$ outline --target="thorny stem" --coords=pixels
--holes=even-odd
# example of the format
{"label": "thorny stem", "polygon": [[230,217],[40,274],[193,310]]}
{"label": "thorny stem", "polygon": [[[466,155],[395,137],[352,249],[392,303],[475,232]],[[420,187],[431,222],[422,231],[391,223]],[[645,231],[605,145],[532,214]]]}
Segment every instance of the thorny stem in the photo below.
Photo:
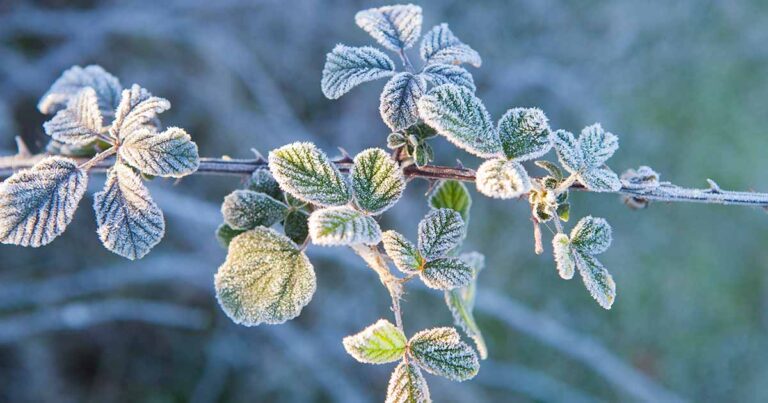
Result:
{"label": "thorny stem", "polygon": [[387,289],[392,300],[392,310],[395,317],[396,325],[400,330],[404,332],[402,318],[402,314],[400,306],[400,301],[404,293],[403,281],[392,274],[387,263],[376,246],[360,245],[352,245],[351,247],[379,276],[381,282]]}

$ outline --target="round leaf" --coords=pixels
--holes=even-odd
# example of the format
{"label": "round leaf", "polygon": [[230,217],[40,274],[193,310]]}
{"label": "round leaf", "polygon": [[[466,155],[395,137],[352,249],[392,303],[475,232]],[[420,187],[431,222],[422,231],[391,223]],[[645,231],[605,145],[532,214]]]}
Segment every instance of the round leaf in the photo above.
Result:
{"label": "round leaf", "polygon": [[531,187],[530,179],[523,166],[516,162],[498,158],[485,161],[478,169],[476,176],[476,185],[479,192],[490,197],[502,199],[509,199],[516,198],[530,191]]}
{"label": "round leaf", "polygon": [[351,173],[351,182],[357,205],[364,210],[372,214],[379,214],[385,211],[395,204],[402,195],[405,187],[405,180],[402,171],[395,161],[384,150],[375,148],[366,150],[356,155]]}

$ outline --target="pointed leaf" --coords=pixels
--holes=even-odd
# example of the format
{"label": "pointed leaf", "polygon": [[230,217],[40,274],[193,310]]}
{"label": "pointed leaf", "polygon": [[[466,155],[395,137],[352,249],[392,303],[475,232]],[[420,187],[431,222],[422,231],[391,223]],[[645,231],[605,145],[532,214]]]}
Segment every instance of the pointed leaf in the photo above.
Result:
{"label": "pointed leaf", "polygon": [[429,206],[436,209],[443,208],[451,209],[459,213],[466,225],[469,221],[469,214],[472,203],[471,195],[466,187],[463,183],[456,180],[442,180],[433,188],[428,200]]}
{"label": "pointed leaf", "polygon": [[45,132],[55,140],[64,143],[77,146],[83,146],[95,141],[102,130],[102,116],[100,112],[96,93],[93,88],[86,87],[76,94],[70,97],[67,107],[57,112],[55,116],[50,120],[44,123]]}
{"label": "pointed leaf", "polygon": [[481,57],[477,52],[467,45],[461,42],[452,32],[449,28],[447,24],[443,23],[434,27],[428,32],[424,36],[421,43],[420,52],[422,58],[427,65],[436,63],[447,64],[456,64],[467,63],[479,68],[482,63]]}
{"label": "pointed leaf", "polygon": [[394,369],[389,381],[385,403],[431,403],[431,398],[427,383],[420,370],[416,365],[403,361]]}
{"label": "pointed leaf", "polygon": [[502,147],[507,158],[516,161],[524,161],[540,157],[548,152],[552,147],[549,124],[546,115],[539,108],[515,108],[507,111],[499,121],[498,130]]}
{"label": "pointed leaf", "polygon": [[394,131],[404,130],[417,122],[419,118],[416,101],[422,97],[426,89],[426,81],[422,76],[413,74],[409,72],[402,72],[391,78],[385,85],[380,97],[380,111],[383,121]]}
{"label": "pointed leaf", "polygon": [[409,274],[417,273],[423,266],[425,262],[414,245],[403,235],[390,229],[382,234],[382,242],[386,253],[393,261],[396,267],[404,273]]}
{"label": "pointed leaf", "polygon": [[488,350],[480,329],[474,318],[473,311],[475,298],[477,275],[485,267],[485,259],[482,254],[475,252],[461,254],[460,258],[473,269],[473,279],[471,283],[465,287],[459,288],[445,292],[445,300],[454,318],[454,322],[475,342],[476,347],[481,359],[486,359],[488,355]]}
{"label": "pointed leaf", "polygon": [[308,142],[296,142],[271,151],[269,155],[269,167],[272,174],[279,184],[281,188],[300,200],[324,206],[341,205],[347,204],[351,198],[351,193],[347,183],[335,165],[331,163],[327,156],[313,144]]}
{"label": "pointed leaf", "polygon": [[17,172],[0,185],[0,243],[38,247],[49,243],[63,232],[71,221],[78,204],[83,196],[87,186],[87,173],[78,167],[75,161],[60,157],[48,157],[37,163],[31,168]]}
{"label": "pointed leaf", "polygon": [[552,137],[560,163],[569,173],[575,173],[579,171],[583,164],[583,155],[580,147],[578,141],[572,133],[564,130],[558,130],[554,132]]}
{"label": "pointed leaf", "polygon": [[107,249],[130,260],[140,259],[159,243],[164,235],[165,225],[162,211],[152,199],[147,188],[143,184],[140,175],[124,164],[118,163],[108,173],[104,189],[94,195],[94,207],[99,238]]}
{"label": "pointed leaf", "polygon": [[237,230],[232,228],[225,223],[219,225],[216,231],[216,237],[219,242],[221,246],[227,249],[230,244],[232,239],[244,232],[247,230]]}
{"label": "pointed leaf", "polygon": [[535,165],[541,168],[546,170],[556,181],[561,181],[564,177],[562,170],[555,164],[549,161],[543,160],[535,161]]}
{"label": "pointed leaf", "polygon": [[516,162],[498,158],[488,160],[481,164],[477,171],[476,178],[476,185],[479,192],[489,197],[503,199],[509,199],[516,198],[530,191],[531,187],[530,179],[523,166]]}
{"label": "pointed leaf", "polygon": [[473,279],[473,269],[467,264],[459,258],[439,258],[427,262],[420,274],[422,281],[430,288],[442,290],[450,290],[461,287],[467,286]]}
{"label": "pointed leaf", "polygon": [[458,147],[479,157],[488,158],[497,156],[501,151],[501,147],[497,133],[492,123],[491,118],[481,101],[467,88],[451,84],[446,84],[432,89],[418,101],[419,114],[426,123]]}
{"label": "pointed leaf", "polygon": [[420,36],[422,21],[422,11],[421,7],[411,4],[405,5],[398,5],[367,9],[359,12],[355,16],[355,21],[358,26],[367,32],[381,45],[388,49],[396,52],[402,49],[410,48]]}
{"label": "pointed leaf", "polygon": [[371,214],[381,214],[395,204],[401,197],[405,187],[405,179],[401,169],[388,153],[381,149],[372,148],[355,155],[353,167],[350,174],[353,192],[358,206]]}
{"label": "pointed leaf", "polygon": [[269,227],[281,220],[285,216],[287,208],[284,204],[263,193],[260,193],[248,190],[236,190],[226,196],[221,207],[221,211],[225,221],[232,229],[245,230],[252,229],[258,226]]}
{"label": "pointed leaf", "polygon": [[450,64],[433,64],[425,66],[421,74],[435,86],[438,86],[446,84],[452,84],[468,88],[470,91],[475,92],[476,88],[472,75],[462,67]]}
{"label": "pointed leaf", "polygon": [[283,200],[283,194],[277,182],[273,177],[269,170],[260,168],[254,171],[248,181],[246,188],[253,191],[263,193],[277,200]]}
{"label": "pointed leaf", "polygon": [[343,344],[347,352],[358,361],[362,363],[376,364],[380,364],[392,362],[400,360],[403,356],[405,352],[407,344],[407,339],[401,330],[387,320],[381,319],[375,323],[355,335],[348,336],[343,339]]}
{"label": "pointed leaf", "polygon": [[350,47],[339,44],[331,52],[327,54],[326,61],[322,74],[321,88],[324,95],[330,99],[337,99],[358,85],[373,80],[394,75],[395,66],[393,61],[384,53],[372,47]]}
{"label": "pointed leaf", "polygon": [[456,381],[464,381],[472,378],[479,372],[479,362],[477,356],[470,346],[460,340],[459,333],[453,328],[444,327],[420,331],[409,340],[409,350],[417,364],[428,372],[437,375]]}
{"label": "pointed leaf", "polygon": [[155,176],[180,178],[196,171],[199,166],[199,159],[197,146],[183,129],[175,127],[171,127],[161,133],[154,133],[146,128],[134,131],[125,137],[118,151],[120,156],[129,164],[143,173]]}
{"label": "pointed leaf", "polygon": [[417,167],[422,167],[430,163],[434,159],[434,155],[433,150],[429,144],[424,142],[417,145],[414,150],[413,155],[414,162]]}
{"label": "pointed leaf", "polygon": [[570,237],[572,246],[583,253],[594,255],[602,253],[606,251],[612,242],[612,230],[606,219],[588,216],[581,219],[573,229]]}
{"label": "pointed leaf", "polygon": [[153,126],[152,122],[156,119],[158,114],[162,113],[170,108],[170,102],[165,99],[153,96],[145,89],[136,84],[129,89],[123,90],[120,102],[115,114],[115,118],[110,129],[110,134],[114,139],[122,140],[134,132]]}
{"label": "pointed leaf", "polygon": [[575,252],[575,259],[576,265],[582,277],[583,282],[593,298],[605,309],[610,309],[615,299],[616,291],[616,285],[611,275],[597,259],[593,256],[579,252]]}
{"label": "pointed leaf", "polygon": [[620,180],[616,173],[609,168],[605,167],[598,167],[589,169],[579,174],[578,179],[588,190],[595,192],[615,192],[621,189],[622,185]]}
{"label": "pointed leaf", "polygon": [[298,244],[303,244],[309,235],[309,229],[308,222],[309,216],[306,212],[298,210],[288,212],[284,222],[284,232],[289,238]]}
{"label": "pointed leaf", "polygon": [[74,66],[63,73],[61,77],[56,80],[52,86],[40,100],[37,106],[39,111],[44,114],[52,114],[66,107],[72,97],[79,93],[82,89],[90,87],[95,91],[98,101],[98,107],[103,117],[111,117],[114,113],[114,109],[118,106],[122,88],[119,80],[107,72],[101,66],[91,65],[86,67]]}
{"label": "pointed leaf", "polygon": [[423,257],[427,260],[435,259],[443,256],[448,252],[460,244],[464,237],[465,227],[464,223],[459,213],[454,210],[443,208],[430,211],[420,222],[418,228],[418,249]]}
{"label": "pointed leaf", "polygon": [[584,165],[589,168],[601,167],[615,152],[619,146],[617,136],[609,132],[606,132],[598,122],[583,129],[579,138],[579,143],[583,157]]}
{"label": "pointed leaf", "polygon": [[219,268],[215,278],[215,288],[218,301],[225,313],[236,323],[248,326],[253,326],[263,323],[278,324],[294,318],[300,314],[302,308],[309,303],[316,289],[316,279],[313,267],[302,250],[286,237],[269,228],[257,227],[234,238],[231,242],[225,263]]}
{"label": "pointed leaf", "polygon": [[314,244],[325,246],[362,244],[371,245],[377,244],[381,238],[381,231],[379,225],[373,218],[346,206],[330,207],[314,211],[309,217],[309,232]]}
{"label": "pointed leaf", "polygon": [[571,249],[571,244],[567,235],[559,233],[555,235],[552,242],[553,246],[553,253],[557,269],[560,277],[567,280],[572,278],[575,270],[575,264],[573,255]]}

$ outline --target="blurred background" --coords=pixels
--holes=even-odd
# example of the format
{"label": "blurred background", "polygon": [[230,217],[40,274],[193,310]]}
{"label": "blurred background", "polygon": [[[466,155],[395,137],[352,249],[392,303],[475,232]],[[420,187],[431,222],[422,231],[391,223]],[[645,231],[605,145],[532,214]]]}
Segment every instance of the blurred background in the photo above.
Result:
{"label": "blurred background", "polygon": [[[223,197],[240,184],[239,179],[192,176],[179,182],[156,180],[149,187],[167,217],[166,239],[141,261],[130,262],[108,252],[99,244],[89,200],[84,200],[69,230],[52,244],[37,250],[0,245],[0,401],[114,402],[383,401],[391,366],[359,365],[344,352],[340,339],[389,314],[387,295],[372,272],[348,250],[311,247],[308,253],[318,272],[318,292],[300,318],[281,326],[237,327],[224,316],[213,297],[213,275],[226,256],[213,235]],[[642,211],[628,210],[615,195],[573,194],[572,216],[605,216],[614,228],[614,246],[600,258],[616,279],[618,296],[612,310],[606,312],[592,300],[579,279],[559,280],[550,253],[534,255],[527,203],[495,201],[475,195],[474,202],[467,248],[486,253],[487,269],[481,273],[476,314],[491,353],[475,380],[458,384],[427,375],[434,400],[455,402],[646,401],[682,400],[759,402],[768,400],[768,220],[763,210],[709,205],[655,204]],[[472,70],[481,97],[494,117],[515,106],[541,106],[555,127],[576,131],[597,120],[620,137],[621,148],[609,163],[617,172],[646,163],[680,186],[706,187],[705,178],[713,178],[722,188],[767,190],[768,148],[768,3],[760,0],[600,1],[531,0],[419,1],[424,10],[424,32],[439,22],[447,21],[455,34],[482,54],[483,67]],[[340,145],[353,153],[372,146],[383,146],[388,131],[378,114],[378,96],[384,81],[365,84],[335,102],[324,99],[319,86],[325,55],[335,44],[372,45],[373,41],[353,23],[355,11],[387,3],[333,0],[0,1],[0,149],[5,156],[15,153],[14,136],[19,135],[36,151],[47,143],[35,103],[62,71],[73,65],[100,64],[127,85],[136,82],[172,102],[174,108],[162,115],[164,125],[185,127],[206,156],[250,157],[251,146],[264,152],[293,140],[311,140],[330,152]],[[406,332],[452,324],[441,294],[411,287],[404,303]],[[415,235],[415,223],[428,210],[423,196],[428,184],[412,181],[402,202],[382,218],[382,226]],[[435,143],[438,163],[477,166],[479,161],[440,140]],[[101,179],[92,181],[92,192],[101,187]]]}

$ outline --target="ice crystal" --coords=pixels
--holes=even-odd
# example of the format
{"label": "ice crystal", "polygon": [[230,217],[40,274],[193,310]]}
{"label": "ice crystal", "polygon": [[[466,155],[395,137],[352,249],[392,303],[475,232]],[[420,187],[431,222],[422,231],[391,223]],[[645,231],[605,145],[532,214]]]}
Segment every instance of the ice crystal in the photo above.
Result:
{"label": "ice crystal", "polygon": [[326,155],[313,144],[308,142],[296,142],[271,151],[269,155],[269,167],[272,174],[283,190],[303,201],[324,206],[337,206],[347,204],[351,198],[351,194],[348,184],[334,164],[332,164]]}
{"label": "ice crystal", "polygon": [[119,103],[122,87],[119,80],[97,65],[91,65],[86,67],[74,66],[63,73],[40,100],[37,106],[40,112],[46,114],[53,114],[67,106],[71,98],[85,88],[91,88],[95,91],[98,101],[98,107],[104,117],[112,117]]}
{"label": "ice crystal", "polygon": [[267,195],[249,190],[236,190],[226,196],[221,207],[221,211],[225,222],[234,229],[243,230],[247,230],[260,226],[269,227],[281,220],[285,216],[287,207],[282,203]]}
{"label": "ice crystal", "polygon": [[377,244],[381,238],[381,231],[379,225],[373,218],[346,206],[329,207],[314,211],[309,218],[309,233],[314,244],[326,246],[363,244],[370,245]]}
{"label": "ice crystal", "polygon": [[418,226],[418,250],[425,259],[430,260],[442,257],[448,252],[460,244],[464,236],[465,226],[463,221],[459,213],[450,209],[443,208],[430,211],[420,222]]}
{"label": "ice crystal", "polygon": [[405,5],[395,5],[369,9],[358,12],[355,16],[355,21],[358,26],[367,32],[381,45],[388,49],[396,52],[409,48],[414,45],[421,33],[422,19],[422,11],[421,7],[411,4]]}
{"label": "ice crystal", "polygon": [[572,278],[575,270],[575,264],[571,249],[570,241],[567,235],[561,233],[555,235],[552,242],[553,248],[553,253],[558,273],[560,277],[567,280]]}
{"label": "ice crystal", "polygon": [[343,339],[343,344],[347,352],[358,361],[362,363],[376,364],[380,364],[392,362],[400,360],[404,355],[407,345],[407,340],[403,332],[390,322],[384,319],[381,319],[355,335],[348,336]]}
{"label": "ice crystal", "polygon": [[524,161],[540,157],[548,152],[552,146],[547,116],[539,108],[515,108],[507,111],[498,122],[498,131],[501,143],[505,154],[508,159],[516,161]]}
{"label": "ice crystal", "polygon": [[422,97],[426,89],[426,83],[425,78],[420,75],[415,75],[409,72],[402,72],[391,78],[386,84],[380,96],[380,113],[384,122],[394,131],[404,130],[417,122],[419,118],[416,101]]}
{"label": "ice crystal", "polygon": [[427,262],[421,273],[421,278],[425,285],[433,289],[446,290],[450,290],[468,285],[473,277],[473,271],[471,267],[459,258],[438,258]]}
{"label": "ice crystal", "polygon": [[415,245],[408,240],[405,236],[393,230],[389,230],[382,233],[382,242],[386,253],[393,261],[396,267],[401,271],[408,274],[415,273],[422,269],[425,262],[418,251]]}
{"label": "ice crystal", "polygon": [[351,184],[357,205],[364,210],[372,214],[380,214],[394,205],[400,198],[405,188],[405,179],[401,169],[388,153],[381,149],[373,148],[362,151],[354,157],[354,164],[350,174]]}
{"label": "ice crystal", "polygon": [[516,162],[507,160],[502,158],[496,158],[488,160],[481,164],[477,171],[476,178],[476,185],[479,192],[487,196],[495,198],[506,199],[516,198],[530,191],[531,187],[530,179],[523,166]]}
{"label": "ice crystal", "polygon": [[464,381],[472,378],[479,372],[479,361],[477,356],[470,346],[460,340],[458,332],[454,328],[442,327],[420,331],[409,340],[409,351],[417,364],[428,372],[437,375],[456,381]]}
{"label": "ice crystal", "polygon": [[433,189],[430,194],[428,201],[430,207],[437,209],[442,208],[446,208],[454,210],[458,212],[466,225],[469,221],[469,212],[472,204],[472,200],[468,190],[463,183],[455,180],[441,180]]}
{"label": "ice crystal", "polygon": [[81,90],[70,98],[65,109],[60,109],[52,119],[44,123],[45,132],[55,140],[64,143],[77,146],[81,146],[86,145],[96,140],[102,130],[102,116],[99,110],[98,100],[95,90],[89,86]]}
{"label": "ice crystal", "polygon": [[425,66],[421,74],[435,86],[438,86],[446,84],[452,84],[465,87],[474,92],[476,89],[472,75],[465,69],[459,66],[448,64],[433,64]]}
{"label": "ice crystal", "polygon": [[199,165],[198,147],[182,128],[171,127],[160,133],[154,133],[145,128],[131,133],[125,137],[118,150],[120,157],[143,173],[155,176],[180,178],[196,171]]}
{"label": "ice crystal", "polygon": [[330,99],[337,99],[358,85],[370,81],[395,75],[395,66],[393,61],[385,54],[379,50],[371,47],[351,47],[339,44],[326,56],[326,62],[322,74],[321,88],[324,95]]}
{"label": "ice crystal", "polygon": [[445,22],[434,27],[424,35],[420,48],[420,55],[427,65],[436,63],[447,64],[456,64],[467,63],[476,67],[480,67],[482,63],[480,55],[473,49],[459,40],[452,32]]}
{"label": "ice crystal", "polygon": [[427,403],[431,402],[430,393],[426,381],[419,368],[415,365],[403,360],[395,369],[390,378],[388,385],[385,403]]}

